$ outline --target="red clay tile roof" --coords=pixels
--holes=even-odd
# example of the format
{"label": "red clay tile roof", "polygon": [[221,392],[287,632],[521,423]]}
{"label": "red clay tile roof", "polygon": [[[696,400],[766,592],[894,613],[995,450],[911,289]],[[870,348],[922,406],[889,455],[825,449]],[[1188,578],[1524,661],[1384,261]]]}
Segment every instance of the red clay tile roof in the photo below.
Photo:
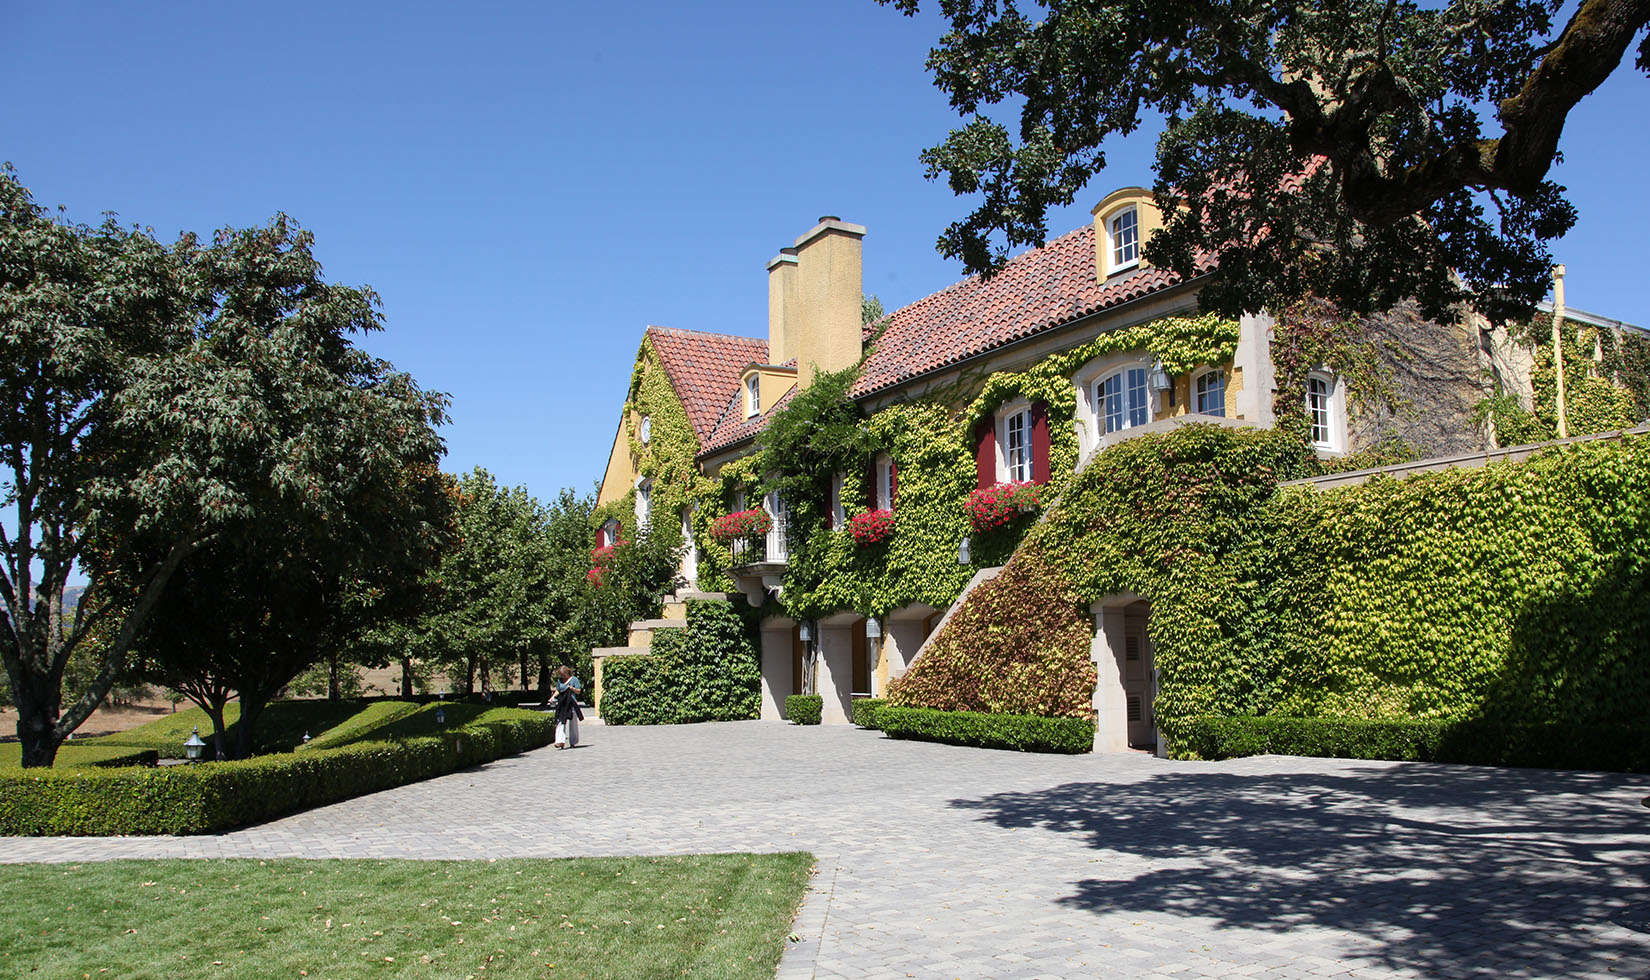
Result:
{"label": "red clay tile roof", "polygon": [[755,436],[775,414],[787,407],[798,388],[792,387],[766,412],[750,418],[744,417],[742,393],[736,387],[733,396],[728,403],[719,422],[710,438],[704,442],[702,452],[708,453],[715,450],[738,444]]}
{"label": "red clay tile roof", "polygon": [[651,326],[645,331],[687,415],[703,451],[729,403],[730,393],[738,393],[740,375],[747,364],[766,362],[767,342],[763,339]]}
{"label": "red clay tile roof", "polygon": [[[1178,284],[1182,277],[1164,269],[1145,268],[1096,282],[1093,227],[1087,225],[1012,259],[989,281],[974,276],[892,313],[852,393],[856,398],[892,387],[917,376]],[[741,412],[738,371],[755,358],[744,358],[728,376],[714,412],[706,413],[714,424],[708,437],[701,431],[701,453],[733,447],[753,437],[777,410],[790,403],[789,393],[764,415],[746,419]],[[668,331],[673,334],[759,344],[749,339]],[[1199,274],[1213,270],[1213,261],[1199,262]],[[865,327],[863,337],[871,338],[875,325]]]}
{"label": "red clay tile roof", "polygon": [[1097,283],[1093,227],[1089,226],[1067,234],[1012,259],[990,280],[973,277],[893,312],[852,393],[856,396],[868,394],[1005,344],[1175,285],[1181,278],[1168,270],[1144,268]]}

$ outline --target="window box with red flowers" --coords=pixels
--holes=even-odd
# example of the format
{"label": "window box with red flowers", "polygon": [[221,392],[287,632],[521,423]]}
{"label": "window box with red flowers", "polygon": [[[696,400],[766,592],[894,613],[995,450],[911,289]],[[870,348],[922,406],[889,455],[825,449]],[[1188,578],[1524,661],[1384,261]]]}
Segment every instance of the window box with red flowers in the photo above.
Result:
{"label": "window box with red flowers", "polygon": [[848,520],[848,530],[860,547],[867,547],[885,542],[894,535],[895,527],[894,512],[890,509],[878,509],[866,511],[855,515]]}
{"label": "window box with red flowers", "polygon": [[1031,482],[1010,481],[975,490],[968,499],[966,507],[972,528],[977,532],[985,532],[1006,526],[1023,513],[1033,512],[1042,508],[1041,486]]}
{"label": "window box with red flowers", "polygon": [[714,522],[711,532],[712,538],[721,544],[730,544],[735,541],[759,538],[768,534],[772,527],[772,518],[766,511],[758,508],[730,513],[719,518]]}
{"label": "window box with red flowers", "polygon": [[591,550],[593,567],[586,572],[586,581],[596,587],[600,587],[618,548],[627,543],[621,540],[613,544],[601,546]]}

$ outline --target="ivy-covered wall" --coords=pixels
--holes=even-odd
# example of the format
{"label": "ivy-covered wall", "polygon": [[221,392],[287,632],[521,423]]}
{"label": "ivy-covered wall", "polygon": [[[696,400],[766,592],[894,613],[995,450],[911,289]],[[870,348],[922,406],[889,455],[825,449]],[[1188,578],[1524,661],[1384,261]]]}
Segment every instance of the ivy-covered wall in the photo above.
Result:
{"label": "ivy-covered wall", "polygon": [[[1109,595],[1132,592],[1153,604],[1148,626],[1162,683],[1155,711],[1163,728],[1198,715],[1282,714],[1393,718],[1484,718],[1496,721],[1642,725],[1650,684],[1650,439],[1590,443],[1548,451],[1526,462],[1446,471],[1328,491],[1277,486],[1319,467],[1303,443],[1290,433],[1191,426],[1113,446],[1086,468],[1002,574],[1028,563],[1040,567],[1025,573],[1050,594],[1065,590],[1077,611]],[[965,674],[1000,660],[1001,623],[967,615],[973,596],[926,653],[951,662],[927,668]]]}
{"label": "ivy-covered wall", "polygon": [[[845,530],[823,531],[793,544],[783,599],[786,610],[795,618],[813,618],[848,609],[873,617],[916,603],[942,609],[952,602],[978,568],[1004,564],[1032,522],[1029,518],[983,535],[971,534],[965,507],[977,483],[974,424],[1016,396],[1046,403],[1050,444],[1050,481],[1045,500],[1060,492],[1071,479],[1078,460],[1077,403],[1071,376],[1089,361],[1112,354],[1149,351],[1161,358],[1170,374],[1183,374],[1200,365],[1225,365],[1233,359],[1238,339],[1238,323],[1213,316],[1177,316],[1119,330],[1044,360],[1023,371],[994,373],[952,392],[882,408],[865,421],[873,452],[887,452],[898,465],[894,537],[885,543],[861,548]],[[844,467],[843,499],[849,516],[866,508],[869,456]],[[972,563],[958,564],[957,546],[964,535],[971,535]]]}
{"label": "ivy-covered wall", "polygon": [[[1621,430],[1638,424],[1650,415],[1650,339],[1636,332],[1621,334],[1566,318],[1561,327],[1566,396],[1565,401],[1568,434],[1574,436]],[[1499,445],[1509,446],[1557,438],[1557,379],[1551,343],[1551,319],[1538,317],[1508,328],[1514,342],[1524,348],[1532,358],[1530,407],[1525,408],[1518,397],[1505,391],[1483,401],[1479,407],[1480,416],[1492,420]]]}
{"label": "ivy-covered wall", "polygon": [[686,628],[658,631],[650,654],[609,658],[603,666],[602,720],[610,724],[665,724],[754,719],[760,712],[760,664],[752,623],[727,601],[688,601]]}

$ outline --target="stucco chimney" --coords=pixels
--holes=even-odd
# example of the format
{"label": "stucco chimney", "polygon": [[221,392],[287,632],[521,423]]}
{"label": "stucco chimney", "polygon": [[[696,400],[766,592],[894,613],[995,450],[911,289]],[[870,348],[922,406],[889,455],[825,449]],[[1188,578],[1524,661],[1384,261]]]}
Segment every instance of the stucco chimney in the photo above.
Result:
{"label": "stucco chimney", "polygon": [[769,341],[768,362],[777,365],[785,363],[796,355],[793,332],[797,306],[796,297],[798,250],[787,246],[767,264],[769,275]]}
{"label": "stucco chimney", "polygon": [[861,355],[862,243],[866,228],[825,215],[814,228],[796,240],[795,303],[786,302],[786,333],[791,355],[798,360],[798,385],[805,387],[810,384],[815,371],[835,371],[855,364]]}

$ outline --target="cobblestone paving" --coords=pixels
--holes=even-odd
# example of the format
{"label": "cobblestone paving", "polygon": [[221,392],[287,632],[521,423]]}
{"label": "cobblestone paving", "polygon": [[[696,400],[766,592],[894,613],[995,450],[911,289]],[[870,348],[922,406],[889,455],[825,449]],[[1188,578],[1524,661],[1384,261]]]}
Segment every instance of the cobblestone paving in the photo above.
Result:
{"label": "cobblestone paving", "polygon": [[377,857],[456,858],[807,850],[818,856],[818,871],[779,978],[888,978],[1268,977],[1650,978],[1650,810],[1641,805],[1650,779],[1633,776],[1269,757],[1216,764],[1167,762],[1143,756],[1048,757],[900,742],[848,727],[801,728],[752,722],[662,729],[585,728],[586,746],[567,752],[546,750],[224,835],[194,838],[0,839],[0,861],[72,861],[134,857]]}

